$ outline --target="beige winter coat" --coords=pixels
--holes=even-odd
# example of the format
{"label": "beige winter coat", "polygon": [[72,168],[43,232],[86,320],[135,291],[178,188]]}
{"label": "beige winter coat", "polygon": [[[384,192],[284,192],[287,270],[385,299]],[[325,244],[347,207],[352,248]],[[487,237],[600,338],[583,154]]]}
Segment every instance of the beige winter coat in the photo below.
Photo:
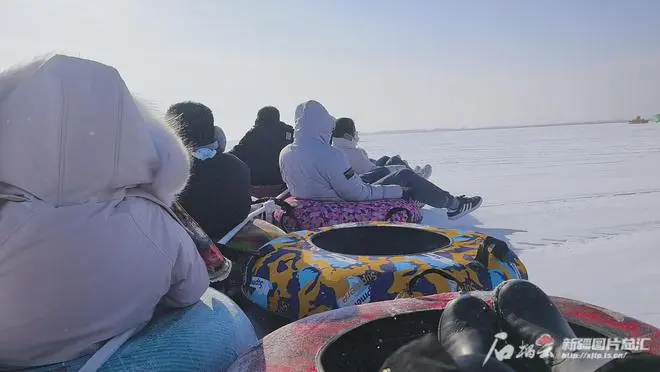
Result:
{"label": "beige winter coat", "polygon": [[58,55],[0,73],[0,194],[0,254],[0,365],[35,366],[73,359],[96,350],[103,341],[148,321],[157,303],[178,307],[194,304],[209,284],[206,269],[190,238],[159,204],[169,205],[186,183],[189,173],[189,160],[186,150],[174,132],[139,108],[116,69],[96,62]]}

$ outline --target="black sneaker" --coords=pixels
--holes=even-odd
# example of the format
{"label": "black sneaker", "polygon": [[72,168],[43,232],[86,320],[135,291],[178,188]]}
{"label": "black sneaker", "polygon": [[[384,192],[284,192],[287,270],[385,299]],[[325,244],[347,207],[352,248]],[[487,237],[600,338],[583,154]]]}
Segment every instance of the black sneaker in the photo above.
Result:
{"label": "black sneaker", "polygon": [[472,197],[465,197],[465,195],[460,195],[462,196],[457,197],[459,204],[456,209],[447,209],[447,215],[449,220],[454,220],[460,218],[473,211],[479,208],[482,202],[482,198],[478,196]]}

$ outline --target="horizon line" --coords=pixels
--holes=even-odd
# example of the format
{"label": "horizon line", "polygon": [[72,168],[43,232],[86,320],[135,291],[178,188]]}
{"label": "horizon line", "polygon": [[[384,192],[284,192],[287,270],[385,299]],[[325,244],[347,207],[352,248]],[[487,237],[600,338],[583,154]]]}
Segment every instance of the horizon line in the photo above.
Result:
{"label": "horizon line", "polygon": [[[622,119],[618,120],[606,120],[583,122],[572,122],[550,123],[543,124],[517,125],[496,126],[482,127],[447,128],[431,128],[429,129],[419,128],[392,130],[388,130],[368,132],[359,132],[365,135],[379,135],[396,134],[421,133],[461,131],[489,130],[508,129],[519,129],[545,127],[562,126],[594,125],[615,124],[623,124],[628,123],[631,119]],[[237,142],[241,139],[229,139],[228,137],[227,142]]]}
{"label": "horizon line", "polygon": [[363,134],[368,135],[400,134],[407,133],[425,133],[445,131],[462,131],[485,130],[510,129],[539,128],[538,127],[564,126],[587,125],[615,124],[620,123],[627,123],[631,119],[623,119],[621,120],[606,120],[582,122],[572,122],[550,123],[541,124],[521,125],[490,126],[486,127],[474,127],[452,128],[432,128],[428,129],[418,128],[394,130],[388,130],[368,132],[363,132]]}

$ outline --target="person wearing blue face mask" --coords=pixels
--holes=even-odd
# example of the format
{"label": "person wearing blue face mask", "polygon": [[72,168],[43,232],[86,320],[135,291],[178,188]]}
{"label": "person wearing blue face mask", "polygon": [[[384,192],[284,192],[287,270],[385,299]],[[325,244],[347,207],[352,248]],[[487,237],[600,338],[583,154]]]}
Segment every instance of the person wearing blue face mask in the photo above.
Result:
{"label": "person wearing blue face mask", "polygon": [[251,205],[250,186],[251,188],[250,171],[247,165],[234,155],[225,153],[226,140],[222,129],[214,125],[213,112],[205,105],[195,102],[181,102],[171,106],[167,112],[167,119],[179,128],[183,140],[192,151],[193,163],[190,179],[187,186],[179,196],[179,202],[184,208],[200,225],[213,241],[219,240],[234,227],[246,218],[250,211]]}

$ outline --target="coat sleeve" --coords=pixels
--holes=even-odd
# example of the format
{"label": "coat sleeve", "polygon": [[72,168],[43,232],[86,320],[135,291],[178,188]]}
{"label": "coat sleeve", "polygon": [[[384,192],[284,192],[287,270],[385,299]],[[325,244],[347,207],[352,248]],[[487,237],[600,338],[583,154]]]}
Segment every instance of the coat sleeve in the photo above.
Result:
{"label": "coat sleeve", "polygon": [[330,158],[323,168],[325,170],[324,175],[339,197],[348,201],[361,201],[402,198],[403,188],[397,185],[372,185],[364,183],[359,176],[350,165],[346,156],[341,150],[333,149]]}
{"label": "coat sleeve", "polygon": [[251,128],[232,149],[228,152],[245,162],[250,164],[250,156],[254,151],[255,141],[255,137],[254,128]]}
{"label": "coat sleeve", "polygon": [[192,239],[179,224],[172,220],[171,226],[168,227],[176,230],[176,236],[179,247],[178,254],[173,266],[171,286],[169,290],[162,300],[163,305],[174,308],[185,307],[196,303],[207,289],[209,285],[209,278],[206,266],[197,250]]}
{"label": "coat sleeve", "polygon": [[352,165],[355,171],[359,174],[367,173],[373,170],[378,167],[369,159],[367,152],[361,148],[357,148],[356,155],[357,155],[353,160]]}

